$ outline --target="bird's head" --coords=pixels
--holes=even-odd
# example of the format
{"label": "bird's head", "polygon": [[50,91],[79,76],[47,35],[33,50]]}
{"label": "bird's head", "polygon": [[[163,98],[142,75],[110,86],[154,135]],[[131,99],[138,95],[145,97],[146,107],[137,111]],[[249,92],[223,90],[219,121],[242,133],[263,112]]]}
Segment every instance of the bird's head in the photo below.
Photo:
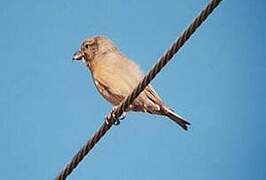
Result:
{"label": "bird's head", "polygon": [[73,58],[73,60],[85,60],[86,62],[90,62],[96,58],[98,56],[100,56],[112,51],[115,51],[116,49],[116,48],[112,41],[107,38],[106,37],[97,35],[89,38],[82,42],[80,49],[74,53]]}

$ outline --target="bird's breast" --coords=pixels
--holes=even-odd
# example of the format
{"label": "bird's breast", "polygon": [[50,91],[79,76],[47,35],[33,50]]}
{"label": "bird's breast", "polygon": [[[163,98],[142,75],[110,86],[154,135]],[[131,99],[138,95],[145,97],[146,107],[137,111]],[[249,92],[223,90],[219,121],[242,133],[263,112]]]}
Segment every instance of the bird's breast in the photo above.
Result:
{"label": "bird's breast", "polygon": [[95,85],[100,93],[109,101],[113,101],[112,98],[116,96],[126,97],[132,90],[136,86],[143,76],[139,70],[136,64],[135,64],[123,56],[119,54],[111,54],[99,59],[91,66],[91,70],[92,76],[94,80]]}

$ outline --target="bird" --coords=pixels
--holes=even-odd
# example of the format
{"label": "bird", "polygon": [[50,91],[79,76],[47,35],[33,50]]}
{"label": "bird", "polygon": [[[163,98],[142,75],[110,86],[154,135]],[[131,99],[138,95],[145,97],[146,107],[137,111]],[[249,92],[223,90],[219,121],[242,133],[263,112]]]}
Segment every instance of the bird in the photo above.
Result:
{"label": "bird", "polygon": [[[78,61],[82,60],[85,64],[91,74],[92,79],[96,88],[101,95],[109,102],[115,107],[116,107],[125,99],[144,77],[144,73],[140,70],[139,66],[130,59],[123,54],[110,39],[105,36],[101,35],[96,35],[86,39],[81,43],[80,47],[73,55],[72,59]],[[190,123],[181,116],[176,113],[163,102],[150,83],[139,95],[133,102],[126,110],[126,112],[133,111],[137,112],[141,112],[158,115],[165,116],[172,120],[185,130],[187,130]]]}

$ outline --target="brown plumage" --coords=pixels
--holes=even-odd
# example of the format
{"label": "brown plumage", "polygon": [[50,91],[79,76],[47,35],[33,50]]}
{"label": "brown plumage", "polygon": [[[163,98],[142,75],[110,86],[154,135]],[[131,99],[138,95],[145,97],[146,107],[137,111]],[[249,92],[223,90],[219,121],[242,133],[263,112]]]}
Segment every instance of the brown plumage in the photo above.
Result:
{"label": "brown plumage", "polygon": [[[84,60],[85,63],[90,71],[95,85],[100,94],[108,101],[114,106],[117,106],[137,85],[142,79],[144,75],[139,69],[137,65],[122,54],[116,47],[111,40],[103,36],[96,36],[89,38],[82,43],[80,49],[74,54],[73,59],[76,60]],[[151,85],[148,85],[145,89],[134,101],[126,111],[136,111],[147,112],[151,114],[163,115],[168,117],[175,122],[180,125],[183,129],[187,130],[187,125],[190,125],[190,123],[186,121],[172,110],[165,105]]]}

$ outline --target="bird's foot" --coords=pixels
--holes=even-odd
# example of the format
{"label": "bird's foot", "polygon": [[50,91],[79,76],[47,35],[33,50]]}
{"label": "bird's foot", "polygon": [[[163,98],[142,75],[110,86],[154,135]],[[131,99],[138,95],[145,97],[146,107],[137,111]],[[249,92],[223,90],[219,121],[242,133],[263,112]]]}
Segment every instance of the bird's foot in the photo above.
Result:
{"label": "bird's foot", "polygon": [[[118,118],[114,116],[116,115],[113,113],[111,113],[111,115],[114,119],[114,123],[112,123],[116,126],[120,124],[120,121],[126,118],[126,112],[122,112],[124,113],[119,117]],[[112,112],[114,112],[117,108],[117,106],[115,106],[112,108]],[[107,115],[105,118],[106,119],[109,119]],[[106,120],[107,125],[109,122]]]}
{"label": "bird's foot", "polygon": [[119,118],[120,120],[124,120],[126,117],[126,112],[123,112],[121,116]]}
{"label": "bird's foot", "polygon": [[123,113],[119,118],[115,118],[115,120],[113,124],[116,126],[120,124],[120,121],[125,119],[126,117],[126,112],[123,112]]}

